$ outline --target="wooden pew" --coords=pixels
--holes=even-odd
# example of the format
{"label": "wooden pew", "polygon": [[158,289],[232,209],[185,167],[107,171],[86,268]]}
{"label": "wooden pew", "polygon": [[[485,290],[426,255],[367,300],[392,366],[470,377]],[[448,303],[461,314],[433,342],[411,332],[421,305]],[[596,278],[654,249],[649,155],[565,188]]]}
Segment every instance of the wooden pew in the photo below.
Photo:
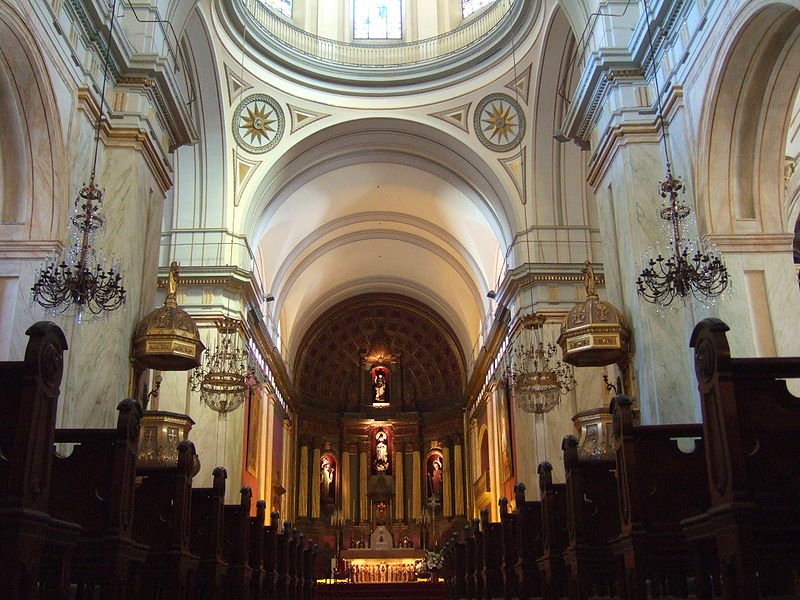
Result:
{"label": "wooden pew", "polygon": [[293,597],[297,600],[302,600],[304,585],[304,579],[305,575],[304,570],[303,554],[305,550],[306,544],[304,533],[298,531],[296,535],[297,541],[295,547],[295,552],[293,556],[294,564],[294,592]]}
{"label": "wooden pew", "polygon": [[502,550],[502,524],[489,522],[489,508],[483,508],[480,513],[481,541],[482,568],[481,575],[483,595],[484,600],[497,600],[503,597]]}
{"label": "wooden pew", "polygon": [[199,557],[196,582],[198,592],[197,597],[218,600],[223,600],[226,596],[226,584],[228,565],[223,556],[224,524],[224,503],[227,474],[223,467],[218,466],[212,471],[213,482],[211,488],[192,488],[191,493],[192,502],[191,509],[192,522],[190,543],[191,551]]}
{"label": "wooden pew", "polygon": [[480,519],[473,519],[471,523],[471,527],[473,542],[473,547],[474,557],[472,575],[474,590],[474,594],[473,598],[476,600],[482,600],[484,597],[484,590],[482,574],[483,570],[483,559],[482,532],[480,526]]}
{"label": "wooden pew", "polygon": [[467,563],[467,548],[465,540],[465,531],[462,535],[457,537],[453,544],[453,565],[452,588],[452,597],[460,599],[466,597],[467,593],[466,581]]}
{"label": "wooden pew", "polygon": [[[516,575],[515,568],[518,559],[517,544],[517,515],[509,512],[507,498],[501,497],[499,501],[502,551],[501,562],[501,572],[504,600],[511,600],[519,595],[518,580]],[[536,572],[535,562],[531,560],[531,569]]]}
{"label": "wooden pew", "polygon": [[783,379],[800,377],[800,358],[732,358],[726,334],[730,327],[718,319],[704,319],[694,329],[690,342],[695,354],[695,368],[700,396],[711,508],[701,516],[683,521],[686,534],[698,552],[715,551],[719,559],[723,598],[741,600],[763,597],[800,595],[797,572],[800,567],[800,400],[789,392]]}
{"label": "wooden pew", "polygon": [[610,541],[619,535],[619,504],[617,495],[616,464],[614,460],[581,458],[578,454],[578,441],[575,436],[569,435],[562,440],[566,480],[568,544],[563,556],[568,573],[568,595],[571,600],[581,600],[595,596],[614,597],[616,593],[618,571],[615,557],[612,551]]}
{"label": "wooden pew", "polygon": [[139,572],[147,554],[148,547],[134,541],[132,532],[136,473],[136,462],[142,409],[136,401],[128,399],[116,406],[119,412],[116,429],[56,429],[55,442],[61,444],[75,444],[67,457],[55,456],[52,465],[52,477],[50,493],[50,513],[57,518],[79,524],[82,531],[72,562],[70,580],[74,596],[113,600],[134,599],[138,597]]}
{"label": "wooden pew", "polygon": [[249,519],[250,536],[249,534],[250,546],[248,556],[248,560],[252,573],[252,578],[250,586],[250,597],[255,600],[266,596],[266,574],[264,560],[264,552],[265,548],[264,544],[265,534],[266,503],[262,498],[256,502],[256,515]]}
{"label": "wooden pew", "polygon": [[276,585],[276,593],[275,598],[282,599],[289,598],[289,574],[288,570],[289,556],[289,546],[291,535],[291,523],[288,521],[284,521],[282,531],[277,535],[276,556],[276,570],[277,574]]}
{"label": "wooden pew", "polygon": [[[611,403],[615,441],[617,479],[620,515],[620,535],[612,544],[624,573],[620,582],[620,597],[635,600],[653,597],[688,597],[690,591],[688,581],[694,577],[694,559],[680,524],[681,520],[701,514],[709,508],[705,450],[702,438],[702,424],[635,426],[631,399],[626,396],[616,396]],[[710,589],[701,587],[697,589],[699,597],[710,597]],[[689,443],[685,450],[679,447],[679,438]]]}
{"label": "wooden pew", "polygon": [[542,597],[546,600],[555,600],[561,598],[567,594],[567,573],[563,556],[568,542],[567,523],[566,488],[565,484],[554,484],[552,480],[552,465],[547,462],[541,462],[538,467],[541,504],[541,512],[542,552],[537,562],[541,576],[541,589]]}
{"label": "wooden pew", "polygon": [[264,596],[269,599],[278,598],[277,593],[278,572],[277,568],[279,527],[280,529],[279,513],[273,511],[270,516],[270,521],[264,532],[263,544],[265,580],[264,588],[265,592]]}
{"label": "wooden pew", "polygon": [[302,596],[303,600],[312,600],[314,596],[316,588],[316,559],[318,548],[316,544],[309,540],[303,553],[303,591]]}
{"label": "wooden pew", "polygon": [[172,600],[187,600],[194,597],[198,557],[190,551],[191,502],[192,479],[197,467],[197,456],[193,443],[185,439],[178,446],[178,462],[176,468],[162,468],[150,467],[137,469],[142,481],[137,489],[134,516],[134,539],[151,547],[142,570],[142,593],[144,598],[168,598]]}
{"label": "wooden pew", "polygon": [[475,570],[475,544],[474,531],[471,524],[464,526],[463,538],[465,550],[464,570],[465,588],[465,597],[469,599],[475,599],[477,596],[474,574]]}
{"label": "wooden pew", "polygon": [[538,501],[526,501],[526,487],[522,482],[515,484],[514,490],[516,509],[516,543],[518,559],[515,565],[515,573],[518,587],[519,599],[527,600],[540,597],[542,593],[542,578],[537,562],[543,554],[542,503]]}
{"label": "wooden pew", "polygon": [[287,538],[286,577],[287,593],[286,598],[289,600],[296,600],[295,596],[296,586],[296,550],[298,542],[298,531],[295,527],[291,527]]}
{"label": "wooden pew", "polygon": [[[29,340],[23,361],[0,363],[0,495],[0,581],[8,598],[59,598],[66,594],[72,552],[78,541],[80,529],[77,525],[52,518],[49,514],[52,458],[57,404],[63,371],[63,354],[68,348],[63,332],[53,323],[41,321],[26,330]],[[43,559],[51,566],[42,573]]]}
{"label": "wooden pew", "polygon": [[231,598],[242,599],[248,598],[252,576],[252,570],[249,564],[249,552],[250,516],[252,501],[252,492],[250,487],[245,486],[240,489],[240,503],[236,505],[224,505],[224,557],[228,563],[227,576],[227,586],[228,594]]}
{"label": "wooden pew", "polygon": [[452,534],[442,547],[441,551],[443,559],[443,567],[440,574],[445,586],[445,597],[449,599],[457,598],[454,588],[455,564],[455,545],[457,538],[456,534]]}

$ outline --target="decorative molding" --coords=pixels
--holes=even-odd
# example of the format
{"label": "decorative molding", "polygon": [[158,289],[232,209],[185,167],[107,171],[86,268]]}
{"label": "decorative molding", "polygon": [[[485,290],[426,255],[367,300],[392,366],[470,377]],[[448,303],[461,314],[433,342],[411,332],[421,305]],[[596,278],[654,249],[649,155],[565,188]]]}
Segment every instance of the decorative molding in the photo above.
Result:
{"label": "decorative molding", "polygon": [[244,158],[238,150],[234,147],[233,154],[233,164],[234,172],[233,176],[234,188],[234,206],[238,207],[244,190],[246,186],[262,161],[252,161]]}
{"label": "decorative molding", "polygon": [[63,242],[56,240],[0,240],[0,259],[5,260],[43,260],[49,257],[54,253],[60,253],[63,249]]}
{"label": "decorative molding", "polygon": [[514,149],[520,144],[526,133],[526,120],[524,112],[520,104],[512,97],[504,93],[493,93],[481,99],[476,107],[473,117],[473,124],[476,135],[481,143],[487,148],[496,152],[506,152]]}
{"label": "decorative molding", "polygon": [[[639,20],[631,40],[627,48],[601,48],[592,54],[575,91],[569,109],[557,138],[561,141],[573,140],[584,149],[588,149],[591,130],[595,123],[600,107],[606,100],[611,87],[619,82],[632,81],[644,82],[647,74],[652,68],[651,56],[663,54],[666,50],[665,46],[672,37],[677,34],[676,25],[686,0],[675,0],[671,2],[661,2],[658,6],[655,14],[651,15],[651,21],[658,24],[652,54],[649,45],[649,38],[644,19]],[[668,84],[668,77],[663,81]]]}
{"label": "decorative molding", "polygon": [[468,103],[454,108],[429,114],[429,116],[437,118],[457,127],[463,131],[469,134],[469,111],[472,103]]}
{"label": "decorative molding", "polygon": [[747,234],[709,234],[705,237],[714,242],[720,251],[738,254],[745,253],[757,253],[761,254],[775,252],[773,253],[791,254],[794,238],[794,233],[749,233]]}
{"label": "decorative molding", "polygon": [[[285,116],[279,103],[273,98],[265,94],[253,94],[243,99],[239,104],[234,112],[231,124],[234,138],[238,146],[244,150],[254,154],[263,154],[275,148],[282,138],[285,128]],[[242,134],[241,129],[245,129],[245,135]],[[244,138],[249,135],[249,141]]]}
{"label": "decorative molding", "polygon": [[518,73],[517,77],[506,85],[505,87],[513,92],[517,98],[521,98],[526,104],[529,104],[530,79],[531,75],[532,65],[529,65],[522,73]]}
{"label": "decorative molding", "polygon": [[237,98],[243,94],[246,91],[252,88],[253,86],[247,82],[239,75],[234,72],[232,67],[231,67],[225,62],[224,67],[229,104],[233,105]]}
{"label": "decorative molding", "polygon": [[[105,118],[100,120],[101,134],[105,147],[130,148],[141,153],[160,189],[165,194],[173,185],[171,169],[166,161],[163,149],[153,137],[152,131],[128,125],[115,125]],[[79,110],[83,111],[92,122],[96,122],[99,114],[99,107],[93,94],[86,88],[79,88],[77,92],[77,103]]]}
{"label": "decorative molding", "polygon": [[290,115],[291,125],[290,134],[293,134],[299,130],[315,122],[330,116],[330,114],[316,112],[309,109],[302,109],[287,103]]}
{"label": "decorative molding", "polygon": [[498,159],[505,170],[510,176],[519,195],[521,203],[526,206],[527,202],[527,146],[522,146],[520,150],[516,155],[503,159]]}

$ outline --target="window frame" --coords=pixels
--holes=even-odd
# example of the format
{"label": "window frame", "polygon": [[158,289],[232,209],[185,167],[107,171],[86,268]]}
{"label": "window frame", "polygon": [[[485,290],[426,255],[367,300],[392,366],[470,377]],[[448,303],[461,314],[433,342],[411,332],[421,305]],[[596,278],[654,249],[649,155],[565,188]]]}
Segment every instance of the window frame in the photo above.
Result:
{"label": "window frame", "polygon": [[472,10],[467,14],[465,14],[465,9],[468,3],[473,0],[461,0],[462,16],[462,20],[469,18],[485,10],[497,0],[490,0],[485,4],[479,7]]}
{"label": "window frame", "polygon": [[371,3],[377,0],[352,0],[351,5],[351,31],[352,41],[356,43],[373,42],[395,42],[405,40],[404,21],[404,4],[403,0],[379,0],[387,3],[392,2],[396,3],[399,10],[399,37],[389,37],[388,22],[387,19],[386,37],[370,37],[369,24],[367,27],[367,37],[357,37],[356,32],[356,17],[357,11],[356,7],[359,2],[365,3],[368,11],[372,7]]}

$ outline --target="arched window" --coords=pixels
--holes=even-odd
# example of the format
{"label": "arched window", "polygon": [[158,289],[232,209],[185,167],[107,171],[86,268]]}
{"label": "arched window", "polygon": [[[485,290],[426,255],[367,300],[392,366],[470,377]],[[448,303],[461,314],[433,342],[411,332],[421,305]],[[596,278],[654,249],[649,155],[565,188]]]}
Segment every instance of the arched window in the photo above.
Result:
{"label": "arched window", "polygon": [[277,11],[291,18],[292,16],[292,8],[293,0],[259,0],[263,3]]}
{"label": "arched window", "polygon": [[402,39],[402,9],[401,0],[353,0],[353,39]]}
{"label": "arched window", "polygon": [[487,5],[491,4],[496,0],[462,0],[462,15],[464,19]]}

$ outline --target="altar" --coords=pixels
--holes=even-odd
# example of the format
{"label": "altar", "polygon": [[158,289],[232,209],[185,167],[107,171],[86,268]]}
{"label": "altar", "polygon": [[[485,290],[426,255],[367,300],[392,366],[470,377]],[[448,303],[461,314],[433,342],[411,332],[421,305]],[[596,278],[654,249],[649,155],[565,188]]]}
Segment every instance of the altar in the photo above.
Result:
{"label": "altar", "polygon": [[341,557],[345,562],[350,573],[350,580],[354,583],[400,583],[416,581],[415,564],[425,557],[425,550],[410,548],[367,549],[357,548],[341,550]]}

